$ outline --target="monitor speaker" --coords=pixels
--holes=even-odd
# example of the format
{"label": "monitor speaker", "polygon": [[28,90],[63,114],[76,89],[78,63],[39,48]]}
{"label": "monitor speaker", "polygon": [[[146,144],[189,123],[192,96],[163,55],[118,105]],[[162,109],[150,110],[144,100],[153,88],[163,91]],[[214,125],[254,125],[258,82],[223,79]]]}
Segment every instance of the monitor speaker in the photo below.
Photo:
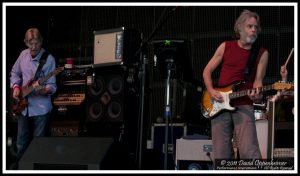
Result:
{"label": "monitor speaker", "polygon": [[114,140],[113,138],[107,138],[85,137],[35,137],[24,154],[19,163],[19,169],[22,170],[97,170],[101,169],[101,165]]}

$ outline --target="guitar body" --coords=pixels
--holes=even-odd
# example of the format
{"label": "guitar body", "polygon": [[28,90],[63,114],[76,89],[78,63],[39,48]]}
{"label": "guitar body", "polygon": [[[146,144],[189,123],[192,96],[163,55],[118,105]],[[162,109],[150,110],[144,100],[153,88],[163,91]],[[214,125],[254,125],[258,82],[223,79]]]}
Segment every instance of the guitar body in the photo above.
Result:
{"label": "guitar body", "polygon": [[[201,107],[202,115],[207,118],[211,118],[220,112],[224,110],[227,110],[232,111],[236,109],[230,105],[230,100],[236,98],[242,97],[243,96],[247,96],[247,91],[253,90],[255,89],[250,89],[238,91],[234,91],[232,90],[236,90],[236,86],[242,82],[238,82],[240,83],[235,83],[226,87],[219,87],[213,88],[216,90],[220,92],[222,96],[224,101],[223,102],[219,102],[212,99],[208,91],[206,89],[203,93]],[[286,90],[293,89],[294,87],[293,83],[289,83],[277,82],[271,85],[267,85],[262,87],[260,87],[261,91],[262,92],[274,89],[275,90]]]}
{"label": "guitar body", "polygon": [[231,85],[229,86],[220,88],[215,88],[216,90],[220,92],[222,96],[224,101],[222,102],[214,101],[216,100],[212,99],[208,91],[206,90],[204,91],[202,99],[201,110],[204,117],[209,118],[213,117],[214,116],[223,110],[228,110],[232,111],[236,109],[230,105],[230,101],[229,94],[232,93],[233,85]]}
{"label": "guitar body", "polygon": [[13,116],[17,116],[21,114],[22,111],[26,108],[28,104],[28,99],[23,96],[24,94],[24,92],[30,92],[33,90],[30,90],[32,86],[33,82],[33,79],[31,79],[26,85],[22,87],[20,94],[18,98],[19,99],[14,99],[12,107],[12,112]]}
{"label": "guitar body", "polygon": [[[19,97],[19,100],[13,100],[15,101],[12,106],[12,112],[14,116],[19,115],[20,115],[23,110],[27,107],[28,103],[28,101],[26,97],[33,91],[35,90],[32,85],[33,83],[33,79],[26,84],[26,85],[22,87],[21,93]],[[57,68],[53,71],[48,74],[40,79],[39,81],[38,79],[39,84],[41,85],[52,76],[54,76],[63,71],[64,69],[64,67],[61,67]]]}
{"label": "guitar body", "polygon": [[[20,93],[18,97],[18,99],[14,99],[13,97],[12,111],[12,115],[15,116],[19,116],[23,110],[27,107],[28,103],[28,100],[27,99],[23,97],[23,93],[24,91],[26,92],[28,88],[32,85],[33,81],[34,80],[30,80],[27,84],[28,85],[23,86]],[[12,91],[13,93],[13,90]]]}
{"label": "guitar body", "polygon": [[25,98],[18,100],[14,100],[17,101],[13,104],[12,108],[13,114],[15,116],[20,115],[23,110],[28,106],[28,100]]}

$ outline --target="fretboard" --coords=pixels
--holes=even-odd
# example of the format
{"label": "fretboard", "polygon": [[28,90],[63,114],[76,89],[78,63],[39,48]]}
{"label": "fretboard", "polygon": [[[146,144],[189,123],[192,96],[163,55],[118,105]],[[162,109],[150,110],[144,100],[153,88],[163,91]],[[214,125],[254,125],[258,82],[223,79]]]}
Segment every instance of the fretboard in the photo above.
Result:
{"label": "fretboard", "polygon": [[[232,99],[241,97],[246,96],[248,91],[252,90],[256,90],[254,89],[248,89],[240,91],[230,93],[229,95],[229,99]],[[260,90],[262,92],[270,90],[274,89],[273,88],[273,84],[271,85],[269,85],[261,87]]]}

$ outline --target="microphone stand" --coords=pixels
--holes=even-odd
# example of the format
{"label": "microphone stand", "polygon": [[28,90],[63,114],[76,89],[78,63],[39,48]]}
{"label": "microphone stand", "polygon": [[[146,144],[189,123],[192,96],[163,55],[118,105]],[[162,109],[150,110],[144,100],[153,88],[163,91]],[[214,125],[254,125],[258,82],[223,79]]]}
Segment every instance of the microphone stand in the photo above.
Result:
{"label": "microphone stand", "polygon": [[144,52],[145,49],[149,42],[154,36],[161,27],[170,16],[171,14],[177,10],[177,7],[173,7],[171,11],[169,12],[164,20],[162,20],[162,18],[164,15],[167,9],[167,6],[162,13],[159,19],[157,24],[156,24],[154,29],[147,40],[141,44],[141,46],[137,51],[135,55],[136,57],[139,53],[140,57],[140,76],[139,74],[140,80],[140,99],[139,118],[139,126],[138,135],[139,139],[138,140],[139,144],[138,151],[138,168],[141,169],[142,163],[142,158],[143,140],[143,135],[144,107],[144,100],[145,92],[144,94],[145,84],[145,71],[146,57],[143,52]]}
{"label": "microphone stand", "polygon": [[139,124],[139,128],[138,132],[139,142],[138,164],[138,168],[141,169],[142,165],[142,161],[141,163],[142,157],[143,139],[144,113],[144,103],[145,89],[145,85],[146,73],[145,69],[146,59],[146,55],[141,52],[140,53],[141,62],[140,69],[140,74],[139,72],[140,80],[140,100],[139,117],[140,117]]}
{"label": "microphone stand", "polygon": [[166,60],[167,64],[167,77],[166,81],[165,98],[165,144],[163,149],[164,151],[164,169],[167,170],[168,162],[168,138],[169,124],[169,120],[172,116],[171,114],[170,97],[170,87],[171,71],[173,63],[173,59],[168,59]]}

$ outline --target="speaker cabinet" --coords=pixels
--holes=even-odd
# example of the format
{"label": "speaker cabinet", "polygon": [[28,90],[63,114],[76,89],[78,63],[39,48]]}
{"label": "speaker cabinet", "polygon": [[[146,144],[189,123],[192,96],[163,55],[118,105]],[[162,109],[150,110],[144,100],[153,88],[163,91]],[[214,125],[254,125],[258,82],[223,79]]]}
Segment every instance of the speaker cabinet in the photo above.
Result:
{"label": "speaker cabinet", "polygon": [[123,105],[124,97],[124,91],[125,87],[124,76],[124,71],[123,67],[119,66],[110,66],[108,67],[103,67],[95,68],[95,76],[94,81],[92,85],[88,86],[88,95],[86,113],[87,113],[86,120],[89,122],[123,122],[124,104]]}
{"label": "speaker cabinet", "polygon": [[275,101],[270,101],[268,102],[269,106],[270,117],[269,122],[269,127],[268,134],[269,132],[268,149],[268,154],[269,158],[293,158],[294,156],[294,116],[293,112],[294,104],[294,100],[293,96],[291,97],[286,97],[284,96],[279,99]]}
{"label": "speaker cabinet", "polygon": [[35,137],[24,154],[19,163],[19,169],[22,170],[97,170],[101,169],[101,164],[106,154],[110,148],[113,143],[113,138],[103,138],[81,137]]}

